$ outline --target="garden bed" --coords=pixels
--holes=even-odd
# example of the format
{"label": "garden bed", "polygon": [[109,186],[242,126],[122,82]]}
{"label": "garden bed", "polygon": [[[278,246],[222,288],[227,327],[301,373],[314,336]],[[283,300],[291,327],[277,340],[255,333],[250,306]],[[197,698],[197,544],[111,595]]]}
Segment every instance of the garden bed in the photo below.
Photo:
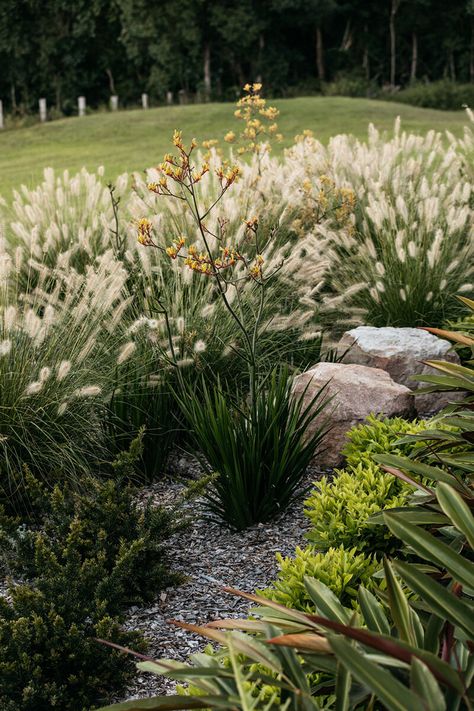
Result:
{"label": "garden bed", "polygon": [[[186,503],[186,512],[191,520],[189,528],[175,535],[168,541],[167,548],[173,570],[187,577],[183,584],[163,591],[152,605],[131,608],[127,616],[126,628],[143,632],[149,644],[148,654],[156,658],[170,658],[184,661],[192,654],[203,649],[206,645],[202,638],[171,625],[168,621],[173,619],[194,624],[204,624],[212,620],[233,617],[245,617],[248,613],[248,601],[225,594],[223,587],[228,586],[249,592],[268,586],[276,577],[277,569],[276,552],[291,556],[296,546],[304,544],[310,522],[304,514],[300,495],[292,506],[276,520],[267,524],[258,524],[244,531],[235,532],[206,517],[201,498]],[[138,674],[126,698],[146,697],[152,693],[168,694],[174,687],[173,681],[148,674]],[[156,504],[173,504],[186,486],[170,477],[143,489],[140,495],[145,499],[151,496]],[[310,468],[301,487],[302,494],[309,485],[321,476],[321,470]],[[179,465],[181,472],[188,466],[188,474],[195,471],[190,461],[181,459]]]}

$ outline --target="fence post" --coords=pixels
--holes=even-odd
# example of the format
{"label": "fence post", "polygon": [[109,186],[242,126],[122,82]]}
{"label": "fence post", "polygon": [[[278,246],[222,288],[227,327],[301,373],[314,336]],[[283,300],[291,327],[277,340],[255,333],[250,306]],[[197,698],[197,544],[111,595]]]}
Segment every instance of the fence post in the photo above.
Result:
{"label": "fence post", "polygon": [[86,112],[86,98],[83,96],[79,96],[78,99],[78,113],[80,117],[85,116]]}
{"label": "fence post", "polygon": [[40,98],[39,101],[39,109],[40,121],[42,122],[46,122],[47,120],[47,103],[46,98]]}
{"label": "fence post", "polygon": [[112,95],[110,98],[110,107],[112,111],[117,111],[118,109],[118,103],[119,97],[116,95]]}
{"label": "fence post", "polygon": [[141,97],[142,107],[144,109],[148,109],[149,105],[148,98],[148,94],[146,93],[142,93]]}
{"label": "fence post", "polygon": [[3,109],[3,104],[1,99],[0,102],[0,130],[4,128],[4,124]]}

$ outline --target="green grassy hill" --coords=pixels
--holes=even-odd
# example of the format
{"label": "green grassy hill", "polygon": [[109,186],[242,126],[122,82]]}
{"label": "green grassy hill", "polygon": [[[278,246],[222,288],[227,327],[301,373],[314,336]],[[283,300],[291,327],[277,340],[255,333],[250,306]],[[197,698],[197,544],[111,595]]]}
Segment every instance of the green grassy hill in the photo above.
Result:
{"label": "green grassy hill", "polygon": [[[106,169],[106,176],[112,180],[121,172],[143,169],[160,161],[163,154],[169,150],[172,132],[176,128],[181,128],[186,139],[222,138],[227,130],[236,128],[232,104],[209,104],[107,113],[96,114],[81,118],[63,119],[43,125],[5,131],[0,134],[0,194],[8,199],[12,188],[18,187],[23,183],[33,187],[40,179],[43,169],[48,166],[75,171],[84,166],[92,170],[103,164]],[[401,116],[403,128],[411,131],[424,132],[430,129],[448,130],[459,136],[466,121],[464,112],[448,112],[425,109],[395,103],[338,97],[310,97],[274,101],[281,112],[279,127],[286,138],[280,149],[292,142],[294,135],[306,128],[312,129],[320,140],[324,142],[337,133],[351,133],[360,138],[366,137],[368,123],[373,122],[378,129],[390,131],[397,115]]]}

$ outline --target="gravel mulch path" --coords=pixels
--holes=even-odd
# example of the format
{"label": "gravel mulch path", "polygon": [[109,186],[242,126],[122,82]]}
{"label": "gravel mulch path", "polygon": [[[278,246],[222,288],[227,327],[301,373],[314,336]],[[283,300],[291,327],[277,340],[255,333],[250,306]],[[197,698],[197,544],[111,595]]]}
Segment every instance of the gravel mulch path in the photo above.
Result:
{"label": "gravel mulch path", "polygon": [[[190,528],[174,536],[166,544],[174,570],[186,576],[186,581],[180,586],[164,591],[152,606],[131,608],[126,623],[127,629],[140,630],[149,641],[149,656],[186,660],[189,655],[203,649],[207,643],[199,637],[168,624],[166,620],[173,619],[198,624],[228,617],[243,617],[247,615],[249,602],[232,596],[222,591],[223,586],[229,586],[248,592],[267,586],[275,579],[278,570],[274,554],[292,555],[296,546],[303,544],[308,525],[300,497],[279,519],[267,524],[259,524],[242,532],[232,532],[216,522],[203,517],[202,501],[197,499],[186,504],[191,520]],[[149,674],[139,674],[128,691],[127,698],[136,698],[173,693],[175,682]],[[144,490],[144,495],[151,495],[156,503],[169,504],[180,495],[185,485],[167,479]],[[303,487],[321,476],[321,471],[311,469],[306,475]]]}

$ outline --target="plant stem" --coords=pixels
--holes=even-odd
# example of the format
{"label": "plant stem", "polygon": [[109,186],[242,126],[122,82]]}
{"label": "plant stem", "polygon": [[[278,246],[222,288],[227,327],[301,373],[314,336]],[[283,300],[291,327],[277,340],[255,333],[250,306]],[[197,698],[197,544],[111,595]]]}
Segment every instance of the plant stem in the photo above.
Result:
{"label": "plant stem", "polygon": [[[195,193],[194,186],[191,181],[191,192],[194,209],[193,212],[208,255],[213,269],[213,276],[215,277],[221,298],[225,306],[237,324],[244,337],[245,342],[248,350],[248,358],[251,400],[252,408],[256,398],[256,360],[255,353],[256,347],[257,329],[259,320],[256,321],[253,338],[251,338],[243,322],[230,303],[227,297],[226,292],[217,269],[215,268],[213,255],[208,242],[203,224],[203,218],[200,214]],[[261,303],[259,309],[260,319],[263,309],[263,303]]]}

